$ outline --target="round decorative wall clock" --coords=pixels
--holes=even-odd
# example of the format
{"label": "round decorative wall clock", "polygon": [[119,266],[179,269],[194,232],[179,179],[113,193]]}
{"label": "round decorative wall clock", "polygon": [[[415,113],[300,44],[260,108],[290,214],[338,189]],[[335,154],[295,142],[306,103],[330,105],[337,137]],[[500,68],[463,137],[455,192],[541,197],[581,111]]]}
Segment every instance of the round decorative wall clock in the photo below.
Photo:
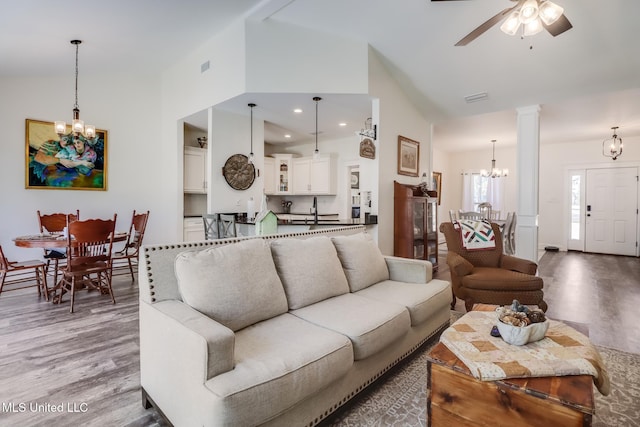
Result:
{"label": "round decorative wall clock", "polygon": [[245,190],[251,187],[255,179],[255,168],[253,164],[249,162],[247,156],[240,154],[234,154],[228,158],[223,167],[223,175],[227,183],[235,190]]}

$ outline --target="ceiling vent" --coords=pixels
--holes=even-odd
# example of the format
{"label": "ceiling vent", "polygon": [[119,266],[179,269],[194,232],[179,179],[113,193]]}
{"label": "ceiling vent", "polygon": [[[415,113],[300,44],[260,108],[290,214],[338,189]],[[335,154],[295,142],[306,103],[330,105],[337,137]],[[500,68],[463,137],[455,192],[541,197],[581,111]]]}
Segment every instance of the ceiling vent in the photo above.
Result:
{"label": "ceiling vent", "polygon": [[470,103],[487,100],[488,98],[488,93],[484,92],[480,93],[474,94],[473,95],[469,95],[464,97],[466,103]]}

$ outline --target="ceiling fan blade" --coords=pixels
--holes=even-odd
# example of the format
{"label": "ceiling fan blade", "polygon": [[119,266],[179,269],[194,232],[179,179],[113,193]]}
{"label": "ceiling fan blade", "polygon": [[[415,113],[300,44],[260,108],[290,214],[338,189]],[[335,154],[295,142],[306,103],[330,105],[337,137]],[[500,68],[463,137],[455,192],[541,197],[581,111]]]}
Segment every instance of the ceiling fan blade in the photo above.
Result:
{"label": "ceiling fan blade", "polygon": [[512,11],[517,7],[519,3],[513,7],[505,9],[494,16],[479,26],[462,39],[455,44],[455,46],[465,46],[469,43],[474,40],[495,25],[501,21]]}
{"label": "ceiling fan blade", "polygon": [[555,37],[572,28],[572,25],[563,13],[557,21],[550,25],[542,24],[545,28],[551,35]]}

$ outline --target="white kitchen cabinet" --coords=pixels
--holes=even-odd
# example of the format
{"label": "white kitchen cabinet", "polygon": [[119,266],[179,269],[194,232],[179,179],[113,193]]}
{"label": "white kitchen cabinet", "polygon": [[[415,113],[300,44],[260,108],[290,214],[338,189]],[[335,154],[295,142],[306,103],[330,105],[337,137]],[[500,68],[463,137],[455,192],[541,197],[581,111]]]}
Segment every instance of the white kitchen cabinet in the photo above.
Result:
{"label": "white kitchen cabinet", "polygon": [[204,224],[202,217],[194,217],[190,218],[184,218],[183,223],[183,241],[188,242],[197,241],[201,241],[205,240]]}
{"label": "white kitchen cabinet", "polygon": [[297,194],[302,195],[306,194],[311,195],[335,195],[337,190],[336,179],[336,172],[335,159],[330,155],[321,155],[317,160],[310,157],[298,158],[293,160],[293,194]]}
{"label": "white kitchen cabinet", "polygon": [[276,180],[275,181],[276,186],[274,194],[279,195],[289,195],[293,193],[292,188],[293,162],[293,155],[289,154],[274,154],[274,161],[275,163],[274,168]]}
{"label": "white kitchen cabinet", "polygon": [[207,151],[208,150],[196,147],[185,147],[184,152],[184,166],[183,185],[185,193],[207,193]]}
{"label": "white kitchen cabinet", "polygon": [[275,160],[273,157],[265,157],[264,160],[263,174],[264,184],[264,192],[269,195],[276,194],[276,183]]}

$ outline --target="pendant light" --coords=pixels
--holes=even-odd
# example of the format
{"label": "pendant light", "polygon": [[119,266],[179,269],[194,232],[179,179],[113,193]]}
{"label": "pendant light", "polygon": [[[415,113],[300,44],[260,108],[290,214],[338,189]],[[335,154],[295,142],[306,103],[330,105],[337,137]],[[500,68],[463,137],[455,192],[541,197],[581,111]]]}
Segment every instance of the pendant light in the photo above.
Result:
{"label": "pendant light", "polygon": [[610,157],[615,160],[621,155],[623,150],[623,146],[622,139],[618,137],[617,132],[618,126],[612,127],[613,133],[612,137],[603,141],[603,156]]}
{"label": "pendant light", "polygon": [[[84,122],[79,118],[78,95],[78,51],[79,45],[83,42],[80,40],[73,40],[69,43],[74,44],[76,49],[75,62],[75,99],[71,132],[72,132],[75,138],[77,138],[81,135],[88,139],[95,138],[96,135],[95,126],[91,125],[84,125]],[[66,123],[63,121],[55,121],[54,125],[56,133],[61,137],[66,134]]]}
{"label": "pendant light", "polygon": [[319,97],[314,97],[313,100],[315,101],[316,105],[315,129],[315,149],[313,155],[314,160],[319,158],[318,139],[318,102],[323,98]]}
{"label": "pendant light", "polygon": [[253,143],[253,108],[257,106],[256,105],[255,103],[249,103],[248,105],[250,108],[250,130],[251,128],[250,135],[250,151],[248,159],[249,164],[254,162]]}
{"label": "pendant light", "polygon": [[500,169],[496,168],[495,151],[495,146],[496,140],[491,140],[493,146],[491,166],[491,170],[489,171],[485,170],[481,170],[481,175],[485,177],[496,178],[504,177],[508,176],[509,171],[505,168],[506,169]]}

